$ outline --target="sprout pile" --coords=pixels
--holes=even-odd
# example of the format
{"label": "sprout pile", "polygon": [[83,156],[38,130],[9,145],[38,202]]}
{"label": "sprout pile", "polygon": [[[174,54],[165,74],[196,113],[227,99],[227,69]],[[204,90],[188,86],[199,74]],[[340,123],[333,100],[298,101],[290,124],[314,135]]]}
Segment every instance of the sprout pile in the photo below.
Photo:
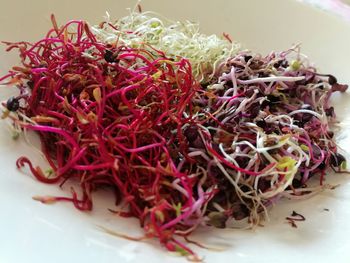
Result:
{"label": "sprout pile", "polygon": [[93,26],[91,29],[98,39],[105,43],[116,43],[133,47],[140,47],[144,48],[149,45],[166,53],[169,58],[176,59],[187,58],[191,64],[194,77],[200,82],[207,83],[215,78],[215,73],[219,72],[226,59],[237,53],[240,48],[239,44],[233,41],[225,34],[223,39],[215,35],[206,35],[201,33],[198,24],[189,21],[177,22],[166,19],[153,12],[138,12],[132,11],[129,15],[120,19],[115,22],[111,22],[109,16],[107,15],[106,21],[97,26]]}
{"label": "sprout pile", "polygon": [[[68,180],[75,184],[71,196],[47,196],[34,198],[44,203],[63,201],[72,202],[79,210],[91,210],[93,206],[92,193],[99,189],[112,188],[119,206],[118,215],[138,218],[145,233],[143,238],[157,238],[167,250],[177,252],[194,260],[200,259],[180,237],[187,238],[198,226],[209,225],[220,228],[228,227],[230,222],[245,219],[252,225],[258,225],[267,215],[267,208],[281,198],[299,199],[306,198],[332,186],[325,182],[328,171],[344,172],[346,168],[345,158],[338,152],[332,129],[336,116],[329,100],[333,92],[346,92],[347,85],[341,85],[333,75],[320,74],[301,53],[298,46],[282,52],[273,52],[266,56],[247,51],[238,51],[238,44],[213,36],[206,36],[200,33],[196,24],[165,21],[146,13],[132,13],[114,23],[107,21],[91,28],[85,21],[73,20],[59,28],[52,15],[53,27],[44,38],[34,43],[24,42],[12,43],[6,42],[7,50],[18,50],[22,66],[14,66],[0,81],[10,87],[17,87],[20,94],[2,103],[3,117],[9,119],[17,131],[35,131],[40,137],[43,152],[51,168],[45,172],[24,155],[17,160],[17,168],[27,166],[40,182],[64,185]],[[311,177],[317,177],[320,185],[311,187],[307,185]]]}

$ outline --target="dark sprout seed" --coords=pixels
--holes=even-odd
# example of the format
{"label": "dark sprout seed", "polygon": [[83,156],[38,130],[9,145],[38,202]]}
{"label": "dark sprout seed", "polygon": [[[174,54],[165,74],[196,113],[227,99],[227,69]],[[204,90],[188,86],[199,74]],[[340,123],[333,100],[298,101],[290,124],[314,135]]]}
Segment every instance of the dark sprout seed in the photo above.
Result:
{"label": "dark sprout seed", "polygon": [[331,107],[325,110],[326,116],[332,117],[332,115],[333,117],[335,113],[334,108],[335,107]]}
{"label": "dark sprout seed", "polygon": [[184,132],[185,137],[186,137],[189,142],[193,142],[198,136],[199,135],[198,130],[199,129],[195,126],[190,126],[186,128]]}
{"label": "dark sprout seed", "polygon": [[342,155],[338,153],[334,153],[336,154],[332,154],[330,159],[331,165],[335,167],[339,167],[345,160],[345,157]]}
{"label": "dark sprout seed", "polygon": [[252,59],[252,56],[250,55],[246,55],[245,54],[244,59],[246,63],[251,59]]}
{"label": "dark sprout seed", "polygon": [[328,133],[327,133],[330,138],[333,138],[334,136],[334,132],[332,131],[328,131]]}
{"label": "dark sprout seed", "polygon": [[106,50],[104,55],[104,59],[108,62],[110,63],[115,62],[115,58],[112,51],[108,50]]}
{"label": "dark sprout seed", "polygon": [[264,109],[268,106],[270,106],[270,101],[266,99],[261,103],[261,109]]}
{"label": "dark sprout seed", "polygon": [[328,81],[330,85],[333,85],[337,83],[337,79],[332,75],[329,75],[328,77]]}
{"label": "dark sprout seed", "polygon": [[19,102],[19,100],[18,99],[14,97],[10,97],[7,101],[6,106],[9,111],[13,111],[14,112],[18,110],[20,105]]}
{"label": "dark sprout seed", "polygon": [[210,84],[211,83],[202,83],[201,85],[203,89],[207,89]]}
{"label": "dark sprout seed", "polygon": [[274,63],[273,67],[274,65],[274,68],[278,69],[281,65],[282,61],[277,61],[279,62]]}
{"label": "dark sprout seed", "polygon": [[267,72],[259,72],[258,75],[259,78],[269,77],[271,75]]}
{"label": "dark sprout seed", "polygon": [[27,86],[31,89],[33,89],[34,85],[34,82],[30,80],[30,81],[27,82]]}
{"label": "dark sprout seed", "polygon": [[280,98],[271,94],[269,94],[268,96],[267,94],[267,99],[272,103],[276,103],[280,101]]}
{"label": "dark sprout seed", "polygon": [[326,168],[326,164],[325,161],[322,161],[317,168],[321,169],[319,170],[324,170]]}
{"label": "dark sprout seed", "polygon": [[298,179],[294,178],[292,182],[292,186],[295,188],[300,188],[302,185],[301,181]]}
{"label": "dark sprout seed", "polygon": [[283,60],[281,64],[282,67],[286,68],[290,65],[289,64],[287,60]]}
{"label": "dark sprout seed", "polygon": [[266,120],[258,120],[256,123],[256,125],[262,128],[266,128],[267,126],[266,122],[264,121]]}

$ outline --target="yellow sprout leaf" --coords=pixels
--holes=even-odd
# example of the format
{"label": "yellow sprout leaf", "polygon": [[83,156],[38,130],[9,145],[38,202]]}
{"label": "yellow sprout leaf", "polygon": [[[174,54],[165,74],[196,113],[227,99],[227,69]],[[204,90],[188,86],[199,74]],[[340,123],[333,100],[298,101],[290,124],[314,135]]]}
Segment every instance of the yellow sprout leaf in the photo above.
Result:
{"label": "yellow sprout leaf", "polygon": [[54,197],[50,196],[33,196],[32,199],[36,201],[40,201],[41,203],[48,204],[52,204],[56,202],[58,200]]}
{"label": "yellow sprout leaf", "polygon": [[283,169],[287,168],[287,171],[292,170],[294,168],[297,161],[292,158],[288,156],[285,156],[281,158],[278,163],[276,167],[279,169]]}
{"label": "yellow sprout leaf", "polygon": [[163,223],[165,219],[164,215],[160,210],[156,210],[155,213],[157,217],[160,221],[162,223]]}
{"label": "yellow sprout leaf", "polygon": [[301,62],[297,60],[293,60],[291,63],[291,67],[293,70],[297,70],[300,69],[301,65]]}
{"label": "yellow sprout leaf", "polygon": [[41,123],[48,123],[57,121],[57,119],[52,117],[42,116],[34,116],[36,117],[32,117],[31,119],[36,122]]}
{"label": "yellow sprout leaf", "polygon": [[87,115],[87,119],[92,122],[96,122],[97,121],[97,117],[96,114],[91,111],[91,113],[90,111]]}
{"label": "yellow sprout leaf", "polygon": [[301,144],[300,147],[303,151],[307,151],[308,152],[309,151],[309,147],[307,145],[303,144]]}
{"label": "yellow sprout leaf", "polygon": [[281,143],[285,143],[290,139],[291,135],[289,134],[285,134],[287,135],[284,135],[280,137],[280,141]]}
{"label": "yellow sprout leaf", "polygon": [[93,95],[95,99],[96,102],[100,102],[101,98],[101,89],[98,87],[93,90]]}
{"label": "yellow sprout leaf", "polygon": [[1,119],[4,119],[8,117],[10,113],[10,110],[9,112],[6,108],[6,110],[4,110],[1,116]]}
{"label": "yellow sprout leaf", "polygon": [[173,208],[175,209],[176,215],[176,216],[180,216],[181,214],[182,203],[181,205],[180,201],[176,206],[174,203]]}
{"label": "yellow sprout leaf", "polygon": [[162,74],[162,71],[158,70],[157,72],[152,75],[152,78],[155,80],[159,79]]}
{"label": "yellow sprout leaf", "polygon": [[77,112],[76,115],[79,121],[83,124],[88,124],[89,122],[90,121],[86,119],[84,115],[79,112]]}
{"label": "yellow sprout leaf", "polygon": [[292,181],[294,176],[297,171],[297,169],[296,165],[297,161],[292,158],[288,156],[283,156],[279,161],[276,167],[278,169],[282,170],[286,172],[284,176],[284,180],[286,183],[286,185],[289,185]]}

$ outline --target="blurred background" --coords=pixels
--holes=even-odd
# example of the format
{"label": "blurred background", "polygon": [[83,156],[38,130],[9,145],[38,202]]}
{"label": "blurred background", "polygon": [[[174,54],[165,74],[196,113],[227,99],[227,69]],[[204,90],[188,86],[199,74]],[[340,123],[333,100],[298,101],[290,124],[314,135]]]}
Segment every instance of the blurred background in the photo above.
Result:
{"label": "blurred background", "polygon": [[297,0],[297,1],[306,3],[322,9],[325,11],[333,12],[334,13],[341,16],[347,20],[350,21],[350,0]]}

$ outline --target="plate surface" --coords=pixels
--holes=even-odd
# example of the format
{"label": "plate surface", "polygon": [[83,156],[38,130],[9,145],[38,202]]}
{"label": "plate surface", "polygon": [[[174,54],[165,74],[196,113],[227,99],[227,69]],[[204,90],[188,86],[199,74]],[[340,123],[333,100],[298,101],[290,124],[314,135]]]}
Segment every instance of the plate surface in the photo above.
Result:
{"label": "plate surface", "polygon": [[[13,141],[4,121],[0,125],[0,263],[82,262],[86,263],[133,262],[185,262],[185,259],[171,256],[158,246],[157,241],[133,242],[110,236],[99,230],[98,226],[106,226],[116,231],[135,236],[143,234],[136,220],[118,218],[106,210],[113,207],[110,194],[101,192],[95,195],[94,211],[87,213],[82,213],[73,208],[71,204],[46,205],[33,201],[31,197],[35,195],[60,195],[69,194],[69,187],[59,188],[55,185],[46,185],[38,182],[27,174],[18,171],[15,166],[16,159],[22,155],[30,156],[32,161],[45,167],[46,163],[41,159],[40,154],[22,140]],[[187,19],[200,22],[203,32],[215,33],[229,32],[234,39],[243,43],[245,47],[264,53],[288,48],[295,43],[302,43],[302,50],[324,72],[330,72],[336,75],[341,82],[350,83],[349,61],[350,57],[350,25],[338,18],[294,1],[269,0],[263,1],[254,0],[236,1],[220,0],[203,2],[199,0],[185,1],[166,1],[146,0],[142,2],[144,9],[156,11],[172,19]],[[269,222],[253,230],[233,230],[199,229],[193,238],[209,245],[225,247],[224,252],[214,252],[196,248],[197,252],[205,257],[206,262],[325,262],[350,262],[350,175],[334,175],[329,178],[329,182],[342,183],[336,190],[326,191],[311,199],[298,202],[283,201],[271,210]],[[39,39],[50,27],[49,15],[54,12],[59,22],[64,22],[70,19],[85,19],[94,24],[102,20],[106,10],[114,19],[127,14],[126,8],[134,4],[129,1],[72,1],[68,0],[54,1],[26,1],[12,0],[1,3],[0,30],[1,39],[10,41]],[[343,94],[334,98],[342,129],[337,135],[339,146],[348,151],[350,143],[350,94]],[[283,219],[294,210],[302,214],[308,219],[296,228],[291,228]],[[0,52],[0,68],[1,74],[16,62],[16,54],[5,54],[3,46]],[[0,87],[0,100],[5,100],[14,91],[8,88]]]}

